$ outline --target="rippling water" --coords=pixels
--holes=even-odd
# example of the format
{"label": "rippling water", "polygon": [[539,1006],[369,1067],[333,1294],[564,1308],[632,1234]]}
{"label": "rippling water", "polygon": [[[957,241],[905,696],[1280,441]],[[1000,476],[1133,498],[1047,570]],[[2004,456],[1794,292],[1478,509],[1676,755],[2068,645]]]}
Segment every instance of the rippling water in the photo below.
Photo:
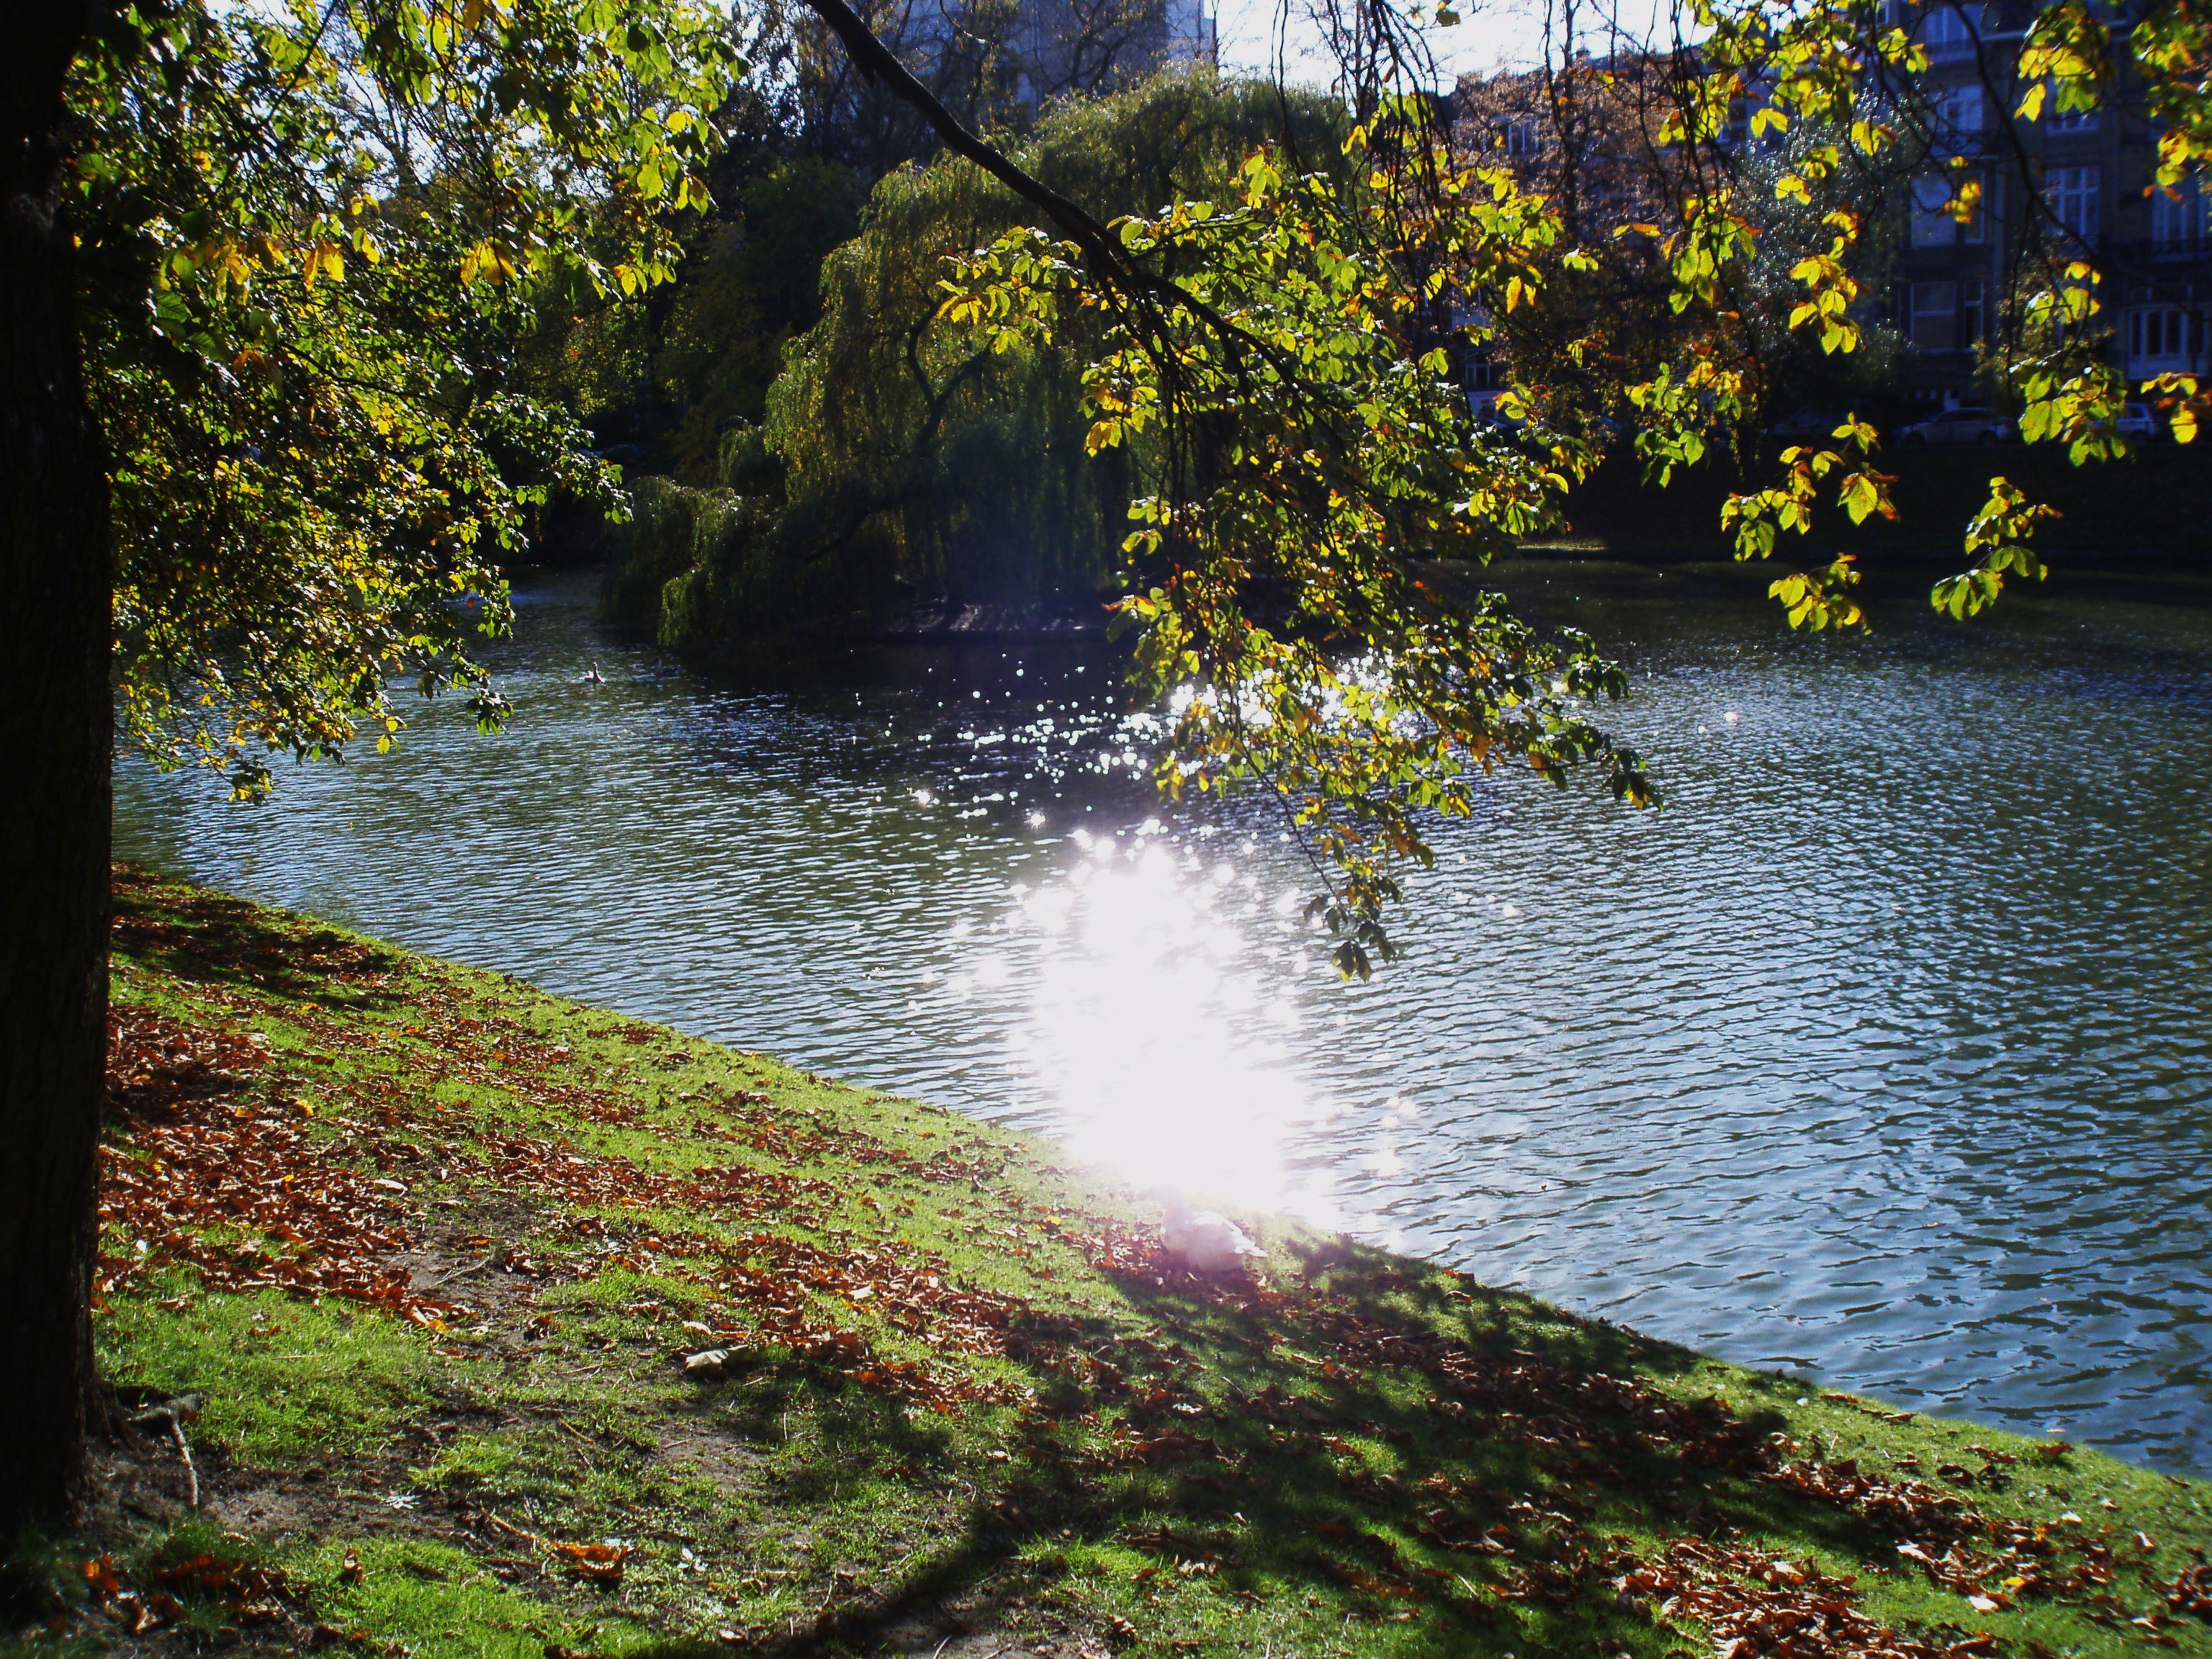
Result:
{"label": "rippling water", "polygon": [[1512,779],[1441,840],[1438,868],[1410,884],[1406,962],[1367,987],[1340,988],[1296,915],[1306,890],[1276,828],[1261,817],[1167,816],[1133,769],[1145,732],[1117,708],[1105,659],[976,647],[856,655],[793,690],[714,681],[595,631],[587,577],[526,586],[501,667],[520,716],[508,737],[478,738],[457,709],[432,709],[396,756],[286,774],[275,805],[231,808],[203,781],[120,769],[117,839],[121,854],[732,1042],[1050,1131],[1131,1178],[1303,1212],[1747,1363],[1805,1369],[1834,1384],[2096,1441],[2174,1468],[2212,1468],[2212,1277],[2204,1182],[2212,1149],[2212,921],[2205,865],[2212,761],[2212,593],[2104,586],[2030,599],[1971,629],[1939,624],[1900,591],[1870,641],[1791,637],[1739,571],[1544,564],[1503,577],[1535,612],[1585,625],[1634,662],[1638,693],[1618,722],[1656,757],[1670,806],[1656,816]]}

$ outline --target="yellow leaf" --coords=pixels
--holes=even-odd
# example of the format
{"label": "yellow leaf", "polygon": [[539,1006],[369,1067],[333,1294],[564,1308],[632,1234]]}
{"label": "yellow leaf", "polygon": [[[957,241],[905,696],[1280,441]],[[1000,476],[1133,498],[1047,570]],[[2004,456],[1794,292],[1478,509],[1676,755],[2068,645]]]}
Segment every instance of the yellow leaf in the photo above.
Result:
{"label": "yellow leaf", "polygon": [[460,273],[464,283],[487,283],[499,286],[516,276],[516,268],[510,256],[495,244],[488,240],[478,243],[464,258]]}

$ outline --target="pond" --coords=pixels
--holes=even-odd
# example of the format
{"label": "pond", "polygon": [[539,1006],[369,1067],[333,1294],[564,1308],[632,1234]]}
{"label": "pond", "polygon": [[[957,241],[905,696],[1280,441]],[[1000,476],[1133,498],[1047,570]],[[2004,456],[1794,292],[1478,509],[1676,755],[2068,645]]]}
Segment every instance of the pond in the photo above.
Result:
{"label": "pond", "polygon": [[1792,637],[1746,571],[1523,561],[1498,575],[1534,614],[1584,625],[1632,663],[1638,689],[1614,723],[1653,756],[1668,803],[1656,814],[1503,776],[1408,888],[1402,961],[1365,986],[1339,985],[1298,913],[1311,888],[1276,822],[1255,807],[1167,811],[1142,773],[1148,721],[1124,712],[1103,653],[975,646],[836,653],[777,687],[701,674],[597,630],[588,573],[528,580],[497,662],[518,714],[507,736],[480,738],[458,707],[431,708],[392,757],[283,770],[273,805],[232,807],[206,778],[118,769],[118,854],[717,1039],[1047,1132],[1132,1182],[1297,1212],[1717,1354],[1913,1404],[2088,1440],[2165,1467],[2211,1470],[2212,892],[2212,588],[2113,578],[2033,595],[1970,627],[1929,617],[1923,586],[1877,594],[1871,640]]}

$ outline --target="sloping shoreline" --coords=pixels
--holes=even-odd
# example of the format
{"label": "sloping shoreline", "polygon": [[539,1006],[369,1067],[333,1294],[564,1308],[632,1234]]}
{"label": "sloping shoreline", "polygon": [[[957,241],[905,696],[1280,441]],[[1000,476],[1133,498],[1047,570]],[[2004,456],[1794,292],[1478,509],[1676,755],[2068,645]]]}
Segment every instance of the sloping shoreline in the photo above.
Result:
{"label": "sloping shoreline", "polygon": [[139,1425],[104,1453],[105,1504],[91,1533],[33,1552],[52,1620],[36,1652],[128,1642],[137,1650],[331,1646],[394,1656],[778,1652],[1660,1655],[1701,1647],[1756,1656],[2212,1653],[2208,1487],[2076,1449],[1920,1416],[1717,1362],[1351,1242],[1253,1218],[1271,1255],[1256,1278],[1202,1281],[1162,1254],[1149,1208],[1055,1158],[1048,1145],[232,899],[120,872],[100,1338],[104,1366]]}

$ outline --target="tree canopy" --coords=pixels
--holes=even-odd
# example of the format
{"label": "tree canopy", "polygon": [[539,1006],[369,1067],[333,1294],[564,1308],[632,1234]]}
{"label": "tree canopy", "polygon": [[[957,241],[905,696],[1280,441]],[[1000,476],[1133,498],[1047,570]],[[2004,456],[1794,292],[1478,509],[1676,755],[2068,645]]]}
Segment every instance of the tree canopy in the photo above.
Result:
{"label": "tree canopy", "polygon": [[[1105,318],[1103,348],[1084,374],[1094,453],[1146,443],[1154,452],[1124,545],[1139,689],[1174,708],[1173,740],[1157,775],[1170,795],[1259,783],[1273,793],[1322,868],[1329,896],[1315,910],[1337,933],[1340,969],[1364,976],[1390,945],[1380,921],[1397,863],[1430,857],[1420,815],[1470,811],[1470,781],[1510,757],[1558,782],[1583,763],[1602,762],[1618,796],[1640,806],[1653,798],[1640,757],[1589,723],[1580,705],[1626,692],[1626,677],[1573,634],[1549,641],[1510,617],[1497,595],[1469,594],[1432,561],[1488,555],[1557,521],[1564,497],[1596,459],[1589,440],[1534,423],[1515,434],[1475,421],[1428,314],[1437,295],[1499,292],[1532,304],[1541,289],[1535,259],[1559,240],[1557,215],[1501,169],[1459,167],[1447,154],[1374,154],[1363,128],[1346,145],[1375,170],[1352,189],[1322,174],[1289,177],[1266,150],[1244,161],[1224,201],[1184,200],[1120,224],[1129,254],[1181,273],[1177,289],[1155,309],[1137,306],[1038,231],[1017,231],[962,266],[945,308],[999,346],[1044,339],[1092,313]],[[1416,219],[1395,211],[1392,173],[1420,166],[1443,211]],[[1431,272],[1420,289],[1395,279],[1391,257],[1418,258]]]}
{"label": "tree canopy", "polygon": [[[859,233],[822,263],[818,319],[787,344],[759,425],[726,435],[721,482],[739,499],[646,489],[617,595],[629,618],[678,647],[701,650],[854,613],[880,617],[935,601],[1091,605],[1113,580],[1135,483],[1128,455],[1085,449],[1081,371],[1096,331],[1021,341],[988,339],[942,312],[949,263],[1032,216],[1020,198],[967,161],[949,155],[890,173],[874,186]],[[1169,75],[1105,98],[1068,102],[1046,112],[1011,155],[1035,177],[1103,221],[1230,185],[1243,157],[1288,131],[1302,147],[1339,164],[1343,120],[1321,97],[1194,75]],[[709,256],[700,286],[720,282],[719,256]]]}
{"label": "tree canopy", "polygon": [[[1265,780],[1324,860],[1346,970],[1367,971],[1395,859],[1425,857],[1420,811],[1466,810],[1465,776],[1516,756],[1554,781],[1596,759],[1626,800],[1652,798],[1640,759],[1588,721],[1581,700],[1625,684],[1574,638],[1540,642],[1478,590],[1424,572],[1554,526],[1622,416],[1660,481],[1756,426],[1782,361],[1849,360],[1880,333],[1862,303],[1884,234],[1853,189],[1884,163],[1919,166],[1909,94],[1926,58],[1913,27],[1869,0],[1747,9],[1702,0],[1695,50],[1561,68],[1545,95],[1580,159],[1542,181],[1443,130],[1418,88],[1418,29],[1376,8],[1342,106],[1189,77],[1049,113],[1018,154],[1019,169],[1087,216],[1072,241],[1025,228],[1037,203],[958,155],[893,173],[876,187],[860,234],[824,262],[817,318],[787,345],[758,425],[715,442],[726,497],[642,496],[630,602],[676,644],[922,596],[1116,593],[1145,693],[1178,699],[1161,782],[1172,792]],[[78,67],[79,161],[97,411],[116,453],[118,666],[131,732],[161,760],[210,759],[248,794],[267,786],[267,753],[329,754],[400,730],[387,681],[467,690],[487,726],[505,713],[471,647],[506,618],[498,563],[551,489],[613,501],[558,374],[519,373],[534,337],[574,340],[574,318],[673,276],[738,66],[726,27],[688,6],[470,4],[125,14]],[[2150,9],[2125,38],[2062,5],[2041,14],[2022,52],[2025,118],[2148,84],[2168,183],[2199,165],[2185,83],[2199,61],[2187,19]],[[2029,437],[2063,437],[2083,459],[2116,451],[2120,380],[2079,323],[2097,313],[2096,271],[2058,249],[2021,300],[2010,374]],[[1827,514],[1893,514],[1869,425],[1852,419],[1728,501],[1721,523],[1744,557],[1774,557]],[[1936,603],[1966,616],[2042,567],[2028,548],[2042,509],[1999,477]],[[711,370],[714,308],[765,305],[795,325],[805,302],[695,236],[685,298],[661,323],[697,342],[667,373]],[[1863,626],[1850,560],[1837,556],[1776,580],[1793,626]],[[1511,435],[1474,420],[1456,386],[1471,353],[1507,351]],[[795,213],[787,163],[749,183],[762,227]],[[2175,380],[2178,434],[2188,436],[2197,389]]]}
{"label": "tree canopy", "polygon": [[515,371],[542,307],[593,307],[665,281],[677,252],[675,218],[705,201],[710,123],[738,66],[720,18],[686,0],[472,0],[466,5],[149,6],[121,13],[76,64],[72,210],[82,234],[82,324],[94,411],[108,444],[114,515],[116,663],[127,734],[164,763],[197,758],[224,769],[241,794],[266,788],[270,752],[340,756],[364,729],[382,745],[404,725],[388,683],[466,690],[487,726],[505,713],[474,652],[507,621],[501,562],[518,550],[527,510],[555,486],[616,499],[574,419]]}

